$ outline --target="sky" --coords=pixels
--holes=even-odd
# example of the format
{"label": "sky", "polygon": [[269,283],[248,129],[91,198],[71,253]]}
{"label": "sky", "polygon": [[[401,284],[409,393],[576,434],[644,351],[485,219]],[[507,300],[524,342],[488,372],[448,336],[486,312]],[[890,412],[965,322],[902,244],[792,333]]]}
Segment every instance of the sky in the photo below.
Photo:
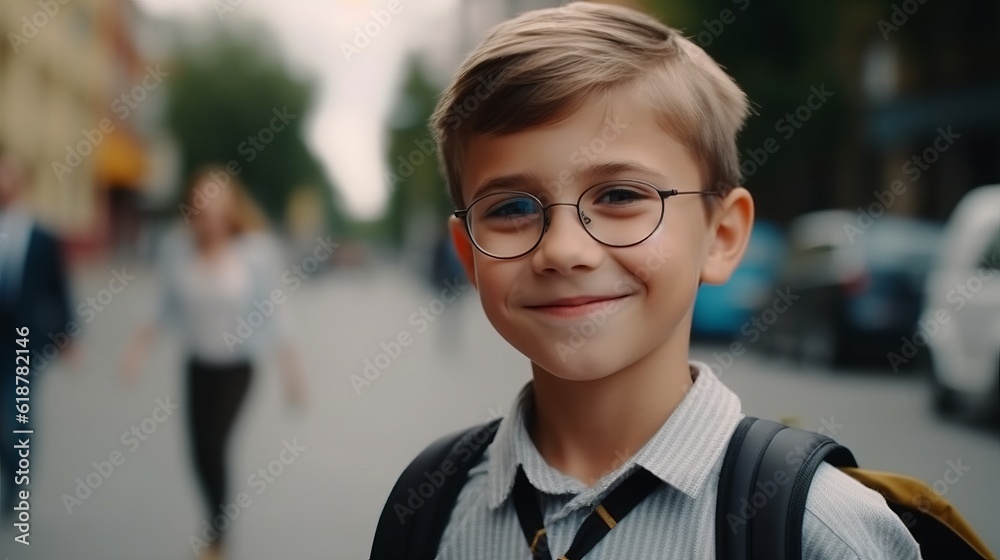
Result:
{"label": "sky", "polygon": [[[384,175],[385,145],[385,121],[398,95],[404,58],[416,48],[426,52],[441,65],[456,64],[457,43],[458,36],[441,30],[455,30],[457,0],[255,0],[135,0],[146,17],[204,21],[212,19],[232,26],[254,21],[263,22],[273,31],[291,68],[311,74],[318,79],[316,105],[305,126],[307,144],[322,164],[349,212],[359,218],[370,218],[380,214],[389,197]],[[345,52],[345,45],[357,46],[357,51]],[[396,7],[395,15],[388,10],[391,3]]]}

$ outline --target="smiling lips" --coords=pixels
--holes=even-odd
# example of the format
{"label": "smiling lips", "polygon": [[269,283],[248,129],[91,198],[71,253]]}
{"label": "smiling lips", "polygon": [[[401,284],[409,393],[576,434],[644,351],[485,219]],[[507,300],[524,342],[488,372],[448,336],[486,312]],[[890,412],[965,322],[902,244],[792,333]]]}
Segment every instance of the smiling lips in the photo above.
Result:
{"label": "smiling lips", "polygon": [[607,307],[628,296],[629,294],[624,295],[602,296],[583,296],[557,299],[538,305],[528,305],[527,308],[553,317],[574,318],[585,316]]}

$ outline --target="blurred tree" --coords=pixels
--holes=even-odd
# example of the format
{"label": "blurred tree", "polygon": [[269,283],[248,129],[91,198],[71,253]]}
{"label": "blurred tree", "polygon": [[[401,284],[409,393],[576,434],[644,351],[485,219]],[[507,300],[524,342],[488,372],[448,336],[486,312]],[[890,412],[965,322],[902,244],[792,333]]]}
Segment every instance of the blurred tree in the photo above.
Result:
{"label": "blurred tree", "polygon": [[[831,206],[836,141],[844,135],[843,107],[847,97],[844,75],[837,66],[833,50],[837,33],[844,29],[836,23],[835,4],[830,2],[800,2],[780,0],[764,6],[748,0],[645,0],[646,6],[668,24],[681,30],[725,68],[747,94],[753,111],[739,139],[741,166],[746,184],[758,201],[758,216],[785,221],[804,210]],[[817,109],[808,109],[807,103],[813,95],[813,108],[819,104],[812,87],[834,93]],[[778,145],[777,152],[769,153],[763,148],[770,138]],[[807,123],[793,116],[801,105],[807,107],[800,115],[808,114]]]}
{"label": "blurred tree", "polygon": [[209,41],[182,42],[171,70],[171,90],[167,110],[167,124],[179,144],[182,157],[182,177],[187,177],[198,167],[211,162],[226,163],[232,161],[239,165],[239,177],[275,223],[281,223],[289,197],[295,188],[316,188],[326,203],[325,213],[334,232],[344,227],[344,217],[320,166],[303,142],[302,129],[312,98],[312,84],[291,77],[276,54],[279,50],[264,30],[256,28],[238,32],[219,28],[211,30]]}
{"label": "blurred tree", "polygon": [[441,226],[440,235],[444,232],[445,219],[453,208],[446,189],[445,182],[438,169],[436,148],[429,129],[428,121],[433,111],[439,89],[428,78],[418,59],[412,58],[407,62],[402,90],[391,117],[389,125],[389,145],[386,182],[391,190],[387,212],[384,219],[383,231],[392,245],[398,249],[403,245],[409,226],[422,216],[432,216]]}
{"label": "blurred tree", "polygon": [[[988,146],[993,154],[1000,140],[1000,111],[991,109],[987,99],[997,91],[1000,53],[993,45],[1000,20],[1000,4],[993,0],[968,0],[968,6],[944,2],[864,0],[802,2],[795,0],[774,0],[764,3],[753,0],[641,0],[637,2],[701,46],[731,74],[748,95],[754,110],[739,138],[740,156],[746,184],[757,200],[758,216],[784,222],[806,211],[834,207],[853,208],[871,203],[873,190],[886,188],[892,179],[901,178],[902,159],[922,150],[944,124],[952,124],[976,137],[948,154],[957,164],[936,167],[910,194],[918,200],[914,213],[940,219],[946,216],[961,193],[982,182],[995,181],[1000,171],[995,158],[976,153],[977,146]],[[808,108],[813,88],[824,88],[833,94],[819,105],[816,96]],[[776,140],[779,150],[770,154],[760,151],[769,138]],[[788,116],[799,113],[809,118],[790,129]],[[960,178],[955,168],[971,170]]]}
{"label": "blurred tree", "polygon": [[[805,212],[836,207],[852,209],[872,203],[874,190],[885,190],[893,179],[906,179],[901,170],[907,158],[925,148],[942,125],[953,124],[971,139],[947,153],[951,161],[934,167],[910,192],[908,204],[899,204],[894,210],[928,218],[944,219],[962,193],[979,184],[995,182],[1000,175],[1000,160],[992,156],[1000,145],[1000,105],[985,101],[1000,90],[1000,49],[990,48],[991,31],[1000,28],[1000,4],[994,0],[967,0],[971,9],[961,9],[956,3],[868,0],[802,2],[795,0],[773,0],[764,4],[753,0],[633,0],[640,5],[699,44],[731,74],[748,95],[753,110],[738,140],[745,183],[757,201],[757,217],[784,223]],[[452,207],[434,159],[418,143],[430,140],[427,122],[439,91],[415,59],[410,60],[390,126],[386,183],[392,190],[386,218],[365,227],[400,248],[412,223],[426,212],[438,218],[441,225]]]}

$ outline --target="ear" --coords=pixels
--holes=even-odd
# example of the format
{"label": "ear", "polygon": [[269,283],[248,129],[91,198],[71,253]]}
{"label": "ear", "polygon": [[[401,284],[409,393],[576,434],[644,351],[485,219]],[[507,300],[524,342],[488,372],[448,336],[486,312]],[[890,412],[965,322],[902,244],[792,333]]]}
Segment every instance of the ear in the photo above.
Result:
{"label": "ear", "polygon": [[713,211],[709,225],[709,243],[701,269],[700,280],[708,284],[724,284],[730,277],[741,261],[749,241],[754,220],[754,203],[749,191],[742,187],[736,187],[726,195]]}
{"label": "ear", "polygon": [[458,257],[469,281],[475,288],[477,286],[474,263],[474,253],[475,249],[468,234],[464,221],[454,216],[450,216],[448,225],[452,241]]}

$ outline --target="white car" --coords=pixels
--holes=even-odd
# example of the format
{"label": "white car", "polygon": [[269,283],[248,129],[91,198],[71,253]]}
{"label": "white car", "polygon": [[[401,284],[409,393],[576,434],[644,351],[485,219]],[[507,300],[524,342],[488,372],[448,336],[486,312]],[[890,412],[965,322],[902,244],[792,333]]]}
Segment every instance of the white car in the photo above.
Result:
{"label": "white car", "polygon": [[934,406],[940,413],[970,416],[996,411],[1000,386],[1000,184],[973,189],[963,197],[946,224],[941,254],[936,267],[929,275],[919,331],[924,333],[931,354],[933,398]]}

